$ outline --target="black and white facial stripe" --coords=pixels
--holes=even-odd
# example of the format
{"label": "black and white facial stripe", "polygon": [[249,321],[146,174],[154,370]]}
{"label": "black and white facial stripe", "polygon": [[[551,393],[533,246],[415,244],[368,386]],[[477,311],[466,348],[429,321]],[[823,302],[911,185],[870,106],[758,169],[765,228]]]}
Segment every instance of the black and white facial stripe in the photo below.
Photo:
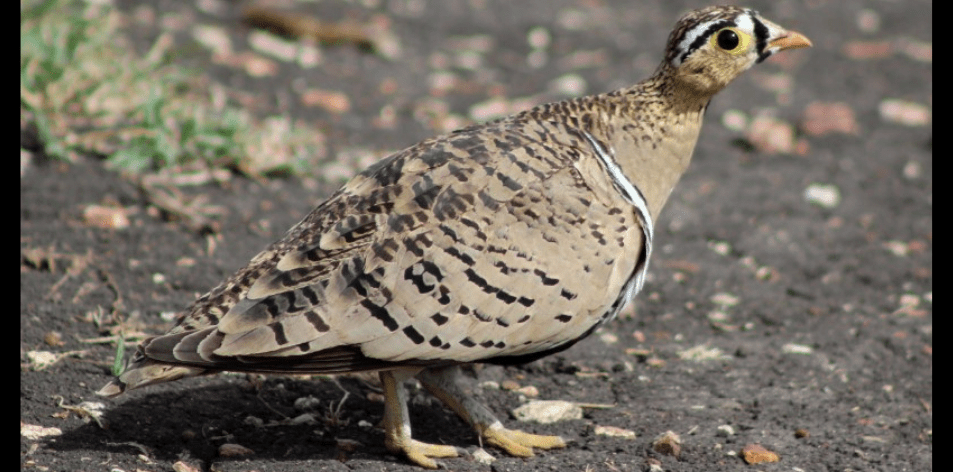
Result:
{"label": "black and white facial stripe", "polygon": [[695,51],[707,43],[712,35],[726,27],[734,27],[753,38],[758,57],[755,63],[759,63],[777,51],[768,48],[769,38],[778,33],[772,25],[761,20],[757,12],[753,10],[745,10],[732,18],[715,18],[708,21],[704,21],[684,31],[681,38],[676,38],[675,53],[671,61],[673,66],[678,67]]}
{"label": "black and white facial stripe", "polygon": [[717,20],[703,23],[687,31],[683,39],[678,44],[676,48],[679,52],[675,59],[673,65],[677,67],[693,52],[705,44],[709,39],[712,34],[726,27],[735,25],[735,21],[723,20]]}
{"label": "black and white facial stripe", "polygon": [[654,235],[654,228],[651,215],[644,196],[638,188],[627,178],[618,165],[614,157],[614,151],[605,149],[589,132],[582,133],[594,150],[596,155],[607,173],[611,178],[616,189],[627,201],[635,207],[637,215],[640,221],[643,234],[643,252],[642,263],[635,268],[635,272],[628,280],[623,290],[622,297],[623,303],[617,303],[615,308],[606,319],[611,319],[642,289],[651,254]]}

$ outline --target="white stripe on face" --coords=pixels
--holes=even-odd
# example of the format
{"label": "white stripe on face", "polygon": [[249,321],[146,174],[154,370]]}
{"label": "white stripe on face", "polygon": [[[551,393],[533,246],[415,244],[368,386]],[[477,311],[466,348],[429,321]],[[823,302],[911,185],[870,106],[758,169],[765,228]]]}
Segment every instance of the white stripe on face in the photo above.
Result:
{"label": "white stripe on face", "polygon": [[754,37],[754,24],[750,11],[738,16],[734,21],[736,27],[740,30]]}
{"label": "white stripe on face", "polygon": [[673,66],[679,66],[682,62],[686,54],[690,49],[693,43],[703,35],[712,33],[708,30],[715,24],[727,21],[723,19],[719,19],[702,23],[688,31],[686,33],[682,40],[677,45],[676,50],[678,53],[675,57]]}
{"label": "white stripe on face", "polygon": [[[688,55],[693,51],[692,47],[694,44],[696,49],[704,45],[710,35],[715,33],[721,29],[715,26],[720,24],[724,27],[732,26],[749,35],[755,39],[755,24],[753,17],[756,13],[750,9],[732,19],[716,19],[702,23],[687,31],[683,38],[677,45],[676,50],[678,53],[673,61],[673,66],[678,67]],[[772,29],[771,33],[775,33]],[[697,42],[700,38],[701,42]]]}

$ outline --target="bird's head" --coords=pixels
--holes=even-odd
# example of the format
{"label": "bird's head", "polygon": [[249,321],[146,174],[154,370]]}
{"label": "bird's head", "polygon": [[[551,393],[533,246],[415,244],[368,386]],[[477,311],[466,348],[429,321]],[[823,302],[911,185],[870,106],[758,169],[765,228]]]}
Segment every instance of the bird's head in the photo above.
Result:
{"label": "bird's head", "polygon": [[679,20],[669,38],[665,58],[659,70],[674,76],[677,87],[689,87],[695,94],[712,95],[722,89],[732,80],[750,67],[783,50],[808,47],[813,44],[802,34],[787,30],[763,18],[754,10],[733,6],[715,6],[689,12]]}

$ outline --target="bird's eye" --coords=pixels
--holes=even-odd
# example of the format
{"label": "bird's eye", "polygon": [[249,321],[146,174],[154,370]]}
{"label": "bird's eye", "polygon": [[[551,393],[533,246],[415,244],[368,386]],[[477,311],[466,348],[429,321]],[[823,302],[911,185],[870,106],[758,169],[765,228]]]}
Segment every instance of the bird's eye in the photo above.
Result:
{"label": "bird's eye", "polygon": [[732,50],[737,47],[740,41],[737,35],[734,31],[730,30],[723,30],[718,33],[717,41],[720,48],[727,50]]}
{"label": "bird's eye", "polygon": [[735,54],[743,52],[747,46],[749,37],[745,33],[741,32],[734,28],[724,28],[712,36],[712,44],[719,49],[729,53]]}

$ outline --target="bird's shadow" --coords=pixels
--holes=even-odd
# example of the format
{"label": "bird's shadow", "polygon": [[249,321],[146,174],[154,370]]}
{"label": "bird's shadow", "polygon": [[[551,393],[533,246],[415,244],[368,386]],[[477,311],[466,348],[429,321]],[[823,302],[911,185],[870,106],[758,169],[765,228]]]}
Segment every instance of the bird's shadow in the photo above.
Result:
{"label": "bird's shadow", "polygon": [[[208,462],[221,456],[219,449],[223,444],[237,444],[253,450],[256,459],[294,460],[346,460],[360,455],[366,458],[378,458],[389,454],[384,445],[383,431],[378,427],[383,411],[382,397],[370,386],[356,379],[316,380],[270,377],[257,386],[240,377],[191,379],[171,385],[148,387],[162,390],[158,392],[130,392],[122,403],[107,400],[101,428],[95,421],[68,431],[48,446],[54,450],[102,450],[114,453],[143,454],[156,461],[174,461],[186,454]],[[475,436],[467,425],[427,394],[412,395],[410,409],[415,439],[435,443],[465,446],[476,442]],[[295,401],[303,398],[306,405],[295,406]],[[353,441],[360,443],[361,447],[355,449]]]}

